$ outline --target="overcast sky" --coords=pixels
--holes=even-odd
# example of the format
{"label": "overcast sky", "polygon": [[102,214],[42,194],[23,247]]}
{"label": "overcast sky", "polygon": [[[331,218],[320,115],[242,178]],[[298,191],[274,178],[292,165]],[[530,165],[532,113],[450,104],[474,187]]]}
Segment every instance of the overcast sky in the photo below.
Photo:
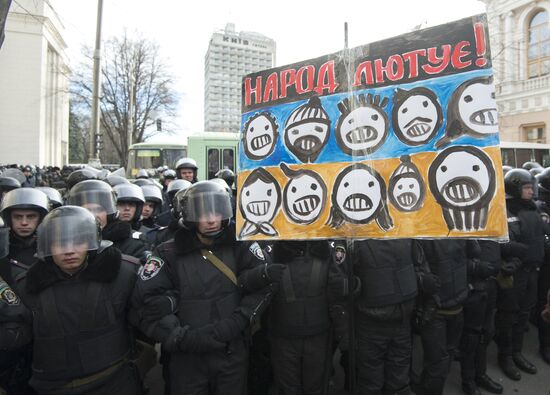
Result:
{"label": "overcast sky", "polygon": [[[212,33],[225,27],[228,22],[234,23],[236,31],[254,31],[274,39],[277,45],[277,66],[313,58],[341,50],[344,44],[344,22],[348,22],[349,47],[354,47],[409,32],[418,24],[433,26],[485,12],[485,5],[479,0],[385,0],[379,1],[365,0],[315,1],[285,0],[267,1],[235,0],[200,0],[196,1],[164,0],[104,0],[103,19],[103,38],[121,34],[126,30],[129,35],[140,34],[158,42],[163,56],[176,78],[176,88],[181,97],[178,123],[180,128],[179,135],[184,136],[203,129],[203,104],[204,58]],[[50,0],[64,23],[69,56],[73,65],[78,64],[79,48],[84,44],[94,46],[97,5],[97,0]],[[168,140],[162,136],[154,140]]]}

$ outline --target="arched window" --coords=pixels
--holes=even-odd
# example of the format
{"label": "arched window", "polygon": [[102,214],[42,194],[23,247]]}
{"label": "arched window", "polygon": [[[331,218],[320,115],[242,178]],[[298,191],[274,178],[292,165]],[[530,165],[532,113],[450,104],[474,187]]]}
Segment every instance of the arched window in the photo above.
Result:
{"label": "arched window", "polygon": [[539,11],[532,17],[528,30],[528,37],[529,41],[528,46],[528,78],[534,78],[545,75],[550,74],[550,32],[548,15],[548,11]]}

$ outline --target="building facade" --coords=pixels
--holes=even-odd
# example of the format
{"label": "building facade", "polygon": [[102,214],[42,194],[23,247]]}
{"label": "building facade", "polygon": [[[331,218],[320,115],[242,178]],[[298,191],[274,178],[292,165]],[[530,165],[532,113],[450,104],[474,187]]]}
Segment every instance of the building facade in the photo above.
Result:
{"label": "building facade", "polygon": [[500,137],[502,141],[519,141],[545,143],[550,143],[550,52],[550,0],[482,0],[486,3],[490,32],[492,57],[496,86],[496,97],[499,109]]}
{"label": "building facade", "polygon": [[227,24],[224,30],[216,32],[212,35],[205,58],[204,112],[204,130],[219,132],[238,132],[240,128],[241,112],[241,89],[242,79],[244,75],[274,66],[276,58],[276,45],[275,41],[260,34],[251,32],[236,32],[234,24]]}
{"label": "building facade", "polygon": [[0,52],[0,163],[6,164],[11,163],[45,165],[65,165],[68,159],[69,73],[68,61],[65,52],[67,47],[63,37],[64,27],[48,1],[40,0],[19,0],[11,5],[5,28],[5,40]]}

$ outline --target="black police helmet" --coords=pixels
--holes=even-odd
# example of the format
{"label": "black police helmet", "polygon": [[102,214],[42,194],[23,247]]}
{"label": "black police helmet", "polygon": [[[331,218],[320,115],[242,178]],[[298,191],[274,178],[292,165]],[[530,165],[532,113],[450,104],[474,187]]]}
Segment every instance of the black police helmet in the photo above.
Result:
{"label": "black police helmet", "polygon": [[522,194],[522,187],[527,184],[530,184],[534,186],[534,178],[528,170],[522,169],[514,169],[507,172],[504,178],[505,191],[508,195],[514,198],[521,198]]}

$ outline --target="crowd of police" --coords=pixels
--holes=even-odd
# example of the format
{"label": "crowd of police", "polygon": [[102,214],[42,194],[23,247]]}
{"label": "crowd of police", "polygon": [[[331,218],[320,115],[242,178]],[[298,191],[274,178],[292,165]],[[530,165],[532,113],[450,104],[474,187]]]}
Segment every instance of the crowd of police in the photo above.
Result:
{"label": "crowd of police", "polygon": [[[522,373],[537,374],[537,368],[521,354],[523,339],[529,319],[538,326],[541,357],[550,364],[550,310],[546,296],[550,287],[550,171],[530,162],[520,169],[503,168],[510,242],[502,244],[488,240],[436,239],[356,240],[352,242],[316,240],[237,242],[235,236],[235,176],[230,169],[221,170],[213,180],[197,182],[197,164],[190,158],[181,158],[174,169],[163,169],[159,183],[140,170],[133,183],[116,173],[83,167],[63,176],[63,189],[29,181],[37,175],[30,169],[22,183],[8,167],[0,177],[0,394],[140,394],[150,392],[143,383],[147,373],[160,359],[166,394],[268,394],[271,388],[284,395],[327,394],[334,369],[332,362],[336,353],[353,389],[360,394],[442,394],[452,361],[460,362],[464,394],[503,393],[503,387],[487,375],[487,347],[492,340],[497,344],[499,366],[507,377],[520,381]],[[422,372],[411,370],[412,336],[419,335],[423,352]]]}

